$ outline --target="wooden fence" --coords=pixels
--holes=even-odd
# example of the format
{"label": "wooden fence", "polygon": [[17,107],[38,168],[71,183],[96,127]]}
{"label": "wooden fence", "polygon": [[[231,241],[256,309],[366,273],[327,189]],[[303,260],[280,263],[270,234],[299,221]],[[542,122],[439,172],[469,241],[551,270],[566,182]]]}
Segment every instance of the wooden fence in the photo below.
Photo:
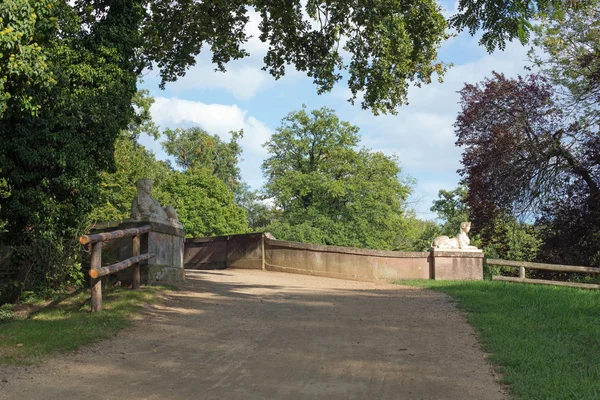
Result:
{"label": "wooden fence", "polygon": [[[86,245],[91,244],[91,262],[89,274],[90,275],[91,297],[91,312],[98,312],[102,310],[102,282],[101,277],[132,267],[132,289],[139,289],[140,283],[140,270],[139,263],[155,256],[153,253],[140,254],[140,238],[142,234],[147,234],[151,229],[151,225],[145,225],[138,228],[133,228],[91,235],[84,235],[79,238],[81,244]],[[102,267],[101,256],[103,242],[126,237],[133,237],[133,256],[127,259],[114,264]]]}
{"label": "wooden fence", "polygon": [[511,267],[519,267],[519,277],[492,276],[492,280],[518,282],[537,284],[555,285],[589,289],[600,289],[600,285],[596,284],[591,284],[535,279],[527,279],[525,276],[525,268],[550,271],[565,272],[588,273],[600,273],[600,268],[576,266],[571,266],[552,264],[537,263],[518,261],[513,261],[497,259],[487,259],[487,265],[493,265]]}

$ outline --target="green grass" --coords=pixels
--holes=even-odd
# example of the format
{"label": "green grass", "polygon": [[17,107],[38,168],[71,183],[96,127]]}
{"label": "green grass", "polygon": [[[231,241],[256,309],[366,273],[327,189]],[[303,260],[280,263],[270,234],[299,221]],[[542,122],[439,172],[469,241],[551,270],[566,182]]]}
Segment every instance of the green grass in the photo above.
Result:
{"label": "green grass", "polygon": [[484,349],[492,354],[491,359],[497,369],[503,376],[503,382],[509,385],[513,394],[520,399],[600,399],[600,291],[576,289],[571,288],[486,281],[471,282],[429,281],[405,281],[396,283],[422,287],[446,293],[456,299],[460,308],[467,312],[466,318],[480,332],[480,341]]}
{"label": "green grass", "polygon": [[0,323],[0,363],[7,364],[19,364],[23,365],[37,363],[43,355],[72,350],[89,343],[113,336],[121,329],[129,325],[139,308],[145,304],[155,301],[158,295],[168,288],[158,286],[153,286],[135,290],[116,288],[103,292],[103,311],[99,313],[89,313],[89,305],[90,295],[88,290],[68,297],[53,306],[43,309],[26,319]]}

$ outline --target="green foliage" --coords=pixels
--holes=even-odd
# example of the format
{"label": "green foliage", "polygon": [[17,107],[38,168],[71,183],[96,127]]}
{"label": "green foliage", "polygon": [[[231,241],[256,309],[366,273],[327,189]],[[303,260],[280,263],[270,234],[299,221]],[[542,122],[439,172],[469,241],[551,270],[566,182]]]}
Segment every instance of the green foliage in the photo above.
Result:
{"label": "green foliage", "polygon": [[152,179],[155,186],[159,186],[171,171],[166,163],[156,160],[153,153],[137,143],[140,134],[145,133],[156,138],[159,136],[158,127],[151,121],[150,108],[155,101],[146,90],[141,90],[134,96],[134,102],[136,113],[133,120],[129,124],[126,130],[122,131],[115,142],[114,151],[114,167],[112,171],[103,171],[99,173],[98,197],[93,209],[89,215],[89,219],[93,222],[118,221],[130,217],[132,201],[137,192],[136,183],[139,179]]}
{"label": "green foliage", "polygon": [[396,158],[364,149],[356,150],[358,128],[338,119],[331,109],[324,108],[307,113],[304,109],[288,115],[266,146],[270,156],[262,165],[266,178],[266,195],[273,198],[276,207],[282,211],[280,220],[266,228],[279,239],[310,241],[314,243],[382,249],[391,249],[400,233],[404,218],[405,202],[410,192],[409,181],[399,181],[401,171]]}
{"label": "green foliage", "polygon": [[597,124],[600,120],[600,110],[597,105],[600,98],[600,3],[596,0],[580,2],[577,9],[558,14],[544,20],[533,28],[536,36],[533,42],[535,46],[530,52],[530,60],[543,71],[544,76],[556,87],[560,88],[558,95],[561,105],[575,115],[580,124],[587,127]]}
{"label": "green foliage", "polygon": [[155,186],[159,187],[172,172],[166,163],[156,160],[153,153],[134,142],[128,132],[124,132],[117,140],[115,144],[115,171],[111,173],[105,171],[100,173],[100,183],[98,189],[98,201],[89,216],[90,220],[94,222],[119,221],[130,217],[132,201],[137,194],[136,183],[139,179],[152,179]]}
{"label": "green foliage", "polygon": [[10,321],[14,319],[13,305],[11,304],[4,304],[0,306],[0,324],[4,322],[6,322]]}
{"label": "green foliage", "polygon": [[0,119],[9,107],[30,115],[36,115],[42,106],[39,98],[31,94],[36,90],[45,90],[51,88],[56,82],[52,69],[48,62],[52,48],[47,46],[52,42],[58,27],[57,21],[61,11],[60,2],[56,0],[5,0],[0,3]]}
{"label": "green foliage", "polygon": [[204,168],[227,184],[230,188],[236,189],[240,182],[240,171],[238,165],[238,159],[243,149],[237,142],[243,136],[243,131],[231,132],[231,140],[227,143],[221,140],[218,135],[212,135],[198,127],[185,129],[168,129],[163,132],[167,140],[162,143],[165,152],[175,158],[176,165],[185,170],[192,168]]}
{"label": "green foliage", "polygon": [[242,181],[235,192],[235,203],[245,209],[246,211],[247,220],[250,231],[264,231],[266,226],[278,218],[280,213],[275,209],[266,204],[262,195],[257,191],[252,191],[246,183]]}
{"label": "green foliage", "polygon": [[76,238],[87,225],[87,215],[96,199],[97,170],[111,166],[115,141],[120,131],[127,128],[134,115],[131,99],[136,92],[136,75],[132,73],[135,41],[122,41],[122,37],[135,37],[135,26],[140,10],[127,1],[111,7],[112,17],[101,21],[93,30],[85,31],[78,29],[90,15],[83,13],[79,14],[65,3],[55,3],[59,13],[60,37],[50,34],[43,43],[47,64],[58,84],[31,86],[25,74],[11,79],[11,94],[27,91],[32,98],[31,104],[41,105],[35,113],[23,108],[22,102],[9,102],[0,120],[0,161],[2,177],[10,189],[10,194],[5,198],[0,198],[0,219],[7,222],[2,240],[13,247],[14,277],[21,287],[60,286],[78,265],[75,255]]}
{"label": "green foliage", "polygon": [[491,281],[476,282],[428,281],[401,282],[446,293],[457,299],[459,307],[466,312],[467,320],[479,331],[479,339],[484,349],[492,354],[490,358],[504,383],[508,384],[515,398],[524,399],[595,399],[600,397],[600,347],[598,341],[600,330],[598,305],[600,301],[600,291]]}
{"label": "green foliage", "polygon": [[410,213],[407,214],[402,227],[402,233],[397,239],[394,250],[403,251],[429,251],[434,238],[442,234],[440,226],[435,222],[427,220],[420,220]]}
{"label": "green foliage", "polygon": [[442,228],[442,235],[452,237],[460,231],[460,224],[463,222],[469,221],[469,207],[467,201],[467,189],[463,186],[459,186],[452,191],[440,190],[438,194],[439,199],[434,201],[430,210],[437,213],[438,217],[444,221]]}
{"label": "green foliage", "polygon": [[170,204],[177,210],[179,218],[186,230],[187,237],[196,237],[245,233],[249,230],[246,220],[245,210],[234,203],[234,195],[230,188],[221,180],[206,169],[190,168],[183,172],[174,172],[168,175],[162,185],[155,189],[155,197],[164,205]]}
{"label": "green foliage", "polygon": [[[143,29],[144,44],[150,67],[154,60],[161,69],[163,84],[183,75],[187,67],[193,64],[204,43],[209,44],[213,54],[213,60],[219,70],[225,70],[225,62],[249,55],[242,47],[248,37],[245,31],[249,6],[253,7],[260,17],[260,39],[270,45],[264,59],[264,68],[276,78],[283,76],[287,65],[292,64],[299,70],[312,77],[320,93],[330,91],[335,83],[345,78],[339,71],[346,70],[353,101],[363,94],[362,106],[376,112],[394,112],[395,107],[405,103],[409,82],[417,85],[430,82],[432,74],[442,75],[446,68],[437,59],[437,51],[442,41],[448,37],[445,31],[447,25],[439,4],[433,0],[417,0],[406,2],[394,0],[379,0],[365,4],[344,0],[337,0],[325,2],[310,0],[304,4],[299,0],[276,2],[261,0],[246,1],[240,0],[222,2],[217,6],[209,2],[150,0],[150,12]],[[349,59],[343,61],[342,52],[346,52]]]}
{"label": "green foliage", "polygon": [[[2,178],[2,171],[0,168],[0,199],[4,199],[8,197],[10,194],[10,189],[6,180],[6,179]],[[0,235],[3,231],[4,233],[4,228],[7,222],[6,220],[0,218]],[[0,209],[2,206],[0,201],[0,203]]]}
{"label": "green foliage", "polygon": [[[539,234],[532,225],[518,222],[516,218],[508,213],[490,220],[483,226],[474,225],[470,235],[472,244],[484,250],[485,255],[489,258],[497,258],[520,261],[533,261],[536,257],[541,245]],[[455,236],[460,230],[460,222],[470,221],[470,208],[468,202],[468,191],[466,187],[460,186],[451,191],[440,190],[438,195],[439,199],[434,201],[431,210],[437,213],[439,218],[444,221],[441,234],[451,237]],[[499,267],[486,265],[484,273],[487,277],[505,271],[512,271]],[[481,232],[486,233],[481,236]]]}
{"label": "green foliage", "polygon": [[472,36],[481,29],[484,31],[479,44],[485,46],[490,53],[497,48],[504,50],[507,42],[518,38],[524,45],[529,39],[531,32],[534,28],[531,21],[562,14],[567,11],[580,9],[585,2],[556,0],[537,0],[533,1],[525,0],[502,1],[490,0],[458,0],[458,13],[449,19],[450,26],[460,31],[467,28]]}

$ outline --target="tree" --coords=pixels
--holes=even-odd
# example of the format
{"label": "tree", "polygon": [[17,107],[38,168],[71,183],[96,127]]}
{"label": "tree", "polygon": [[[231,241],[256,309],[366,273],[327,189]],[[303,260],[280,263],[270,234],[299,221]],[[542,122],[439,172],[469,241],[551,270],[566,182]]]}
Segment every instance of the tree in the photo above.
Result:
{"label": "tree", "polygon": [[439,225],[433,221],[419,219],[410,211],[406,216],[402,229],[401,235],[397,239],[393,250],[402,251],[429,251],[434,238],[441,235],[441,230]]}
{"label": "tree", "polygon": [[[530,224],[520,222],[508,212],[485,221],[485,225],[474,225],[470,235],[472,244],[483,249],[488,258],[501,258],[520,261],[532,261],[536,258],[540,245],[539,232]],[[460,222],[471,221],[471,208],[468,203],[468,189],[461,185],[451,191],[440,190],[438,195],[439,199],[434,201],[431,210],[437,213],[439,218],[444,221],[441,234],[452,237],[458,233],[460,228]]]}
{"label": "tree", "polygon": [[483,34],[479,44],[485,46],[490,53],[498,47],[504,49],[507,41],[518,39],[524,44],[529,40],[531,32],[536,28],[530,21],[559,16],[565,12],[585,8],[585,2],[554,0],[519,0],[507,1],[485,0],[459,0],[457,7],[458,13],[449,19],[450,26],[460,31],[467,28],[472,35],[482,28]]}
{"label": "tree", "polygon": [[441,235],[452,237],[460,231],[460,224],[463,222],[470,221],[470,211],[467,201],[468,189],[463,186],[459,186],[452,191],[440,190],[438,194],[439,199],[434,201],[430,210],[437,213],[438,217],[444,221]]}
{"label": "tree", "polygon": [[52,46],[48,46],[56,34],[57,22],[57,12],[56,1],[50,0],[29,1],[25,0],[5,0],[0,5],[0,70],[0,119],[7,110],[10,104],[22,112],[36,115],[41,106],[30,94],[35,89],[45,89],[56,83],[48,61]]}
{"label": "tree", "polygon": [[600,2],[594,0],[581,3],[578,9],[555,15],[542,21],[535,29],[536,36],[533,42],[535,46],[530,52],[530,58],[533,63],[542,70],[543,74],[556,90],[556,100],[569,113],[575,117],[580,125],[590,127],[600,124],[600,109],[598,105],[600,101]]}
{"label": "tree", "polygon": [[120,134],[115,143],[114,155],[115,167],[113,172],[103,171],[98,173],[97,199],[88,217],[91,222],[119,221],[130,217],[132,200],[137,193],[136,182],[140,179],[152,179],[155,187],[160,185],[171,171],[169,167],[165,162],[156,160],[153,153],[140,145],[137,141],[141,133],[145,133],[156,138],[159,136],[158,127],[151,121],[150,108],[155,101],[146,90],[140,90],[134,98],[134,103],[137,116]]}
{"label": "tree", "polygon": [[248,226],[251,231],[264,231],[268,225],[277,219],[280,213],[268,204],[258,190],[251,190],[247,183],[242,182],[239,186],[235,193],[235,203],[245,209],[247,218]]}
{"label": "tree", "polygon": [[206,169],[198,169],[192,167],[183,172],[173,171],[155,192],[156,198],[163,204],[170,204],[177,210],[179,218],[186,230],[186,237],[197,237],[244,233],[248,232],[248,226],[246,220],[245,210],[234,203],[234,194],[226,184]]}
{"label": "tree", "polygon": [[186,170],[192,168],[204,168],[228,185],[231,189],[236,189],[241,180],[238,162],[242,149],[238,142],[244,132],[231,132],[232,137],[229,142],[222,141],[218,135],[212,135],[197,126],[186,129],[165,130],[164,134],[167,140],[161,144],[167,153],[175,158],[176,165]]}
{"label": "tree", "polygon": [[[0,220],[6,220],[6,232],[0,240],[13,247],[14,272],[20,283],[32,287],[59,287],[72,276],[77,267],[77,237],[87,224],[87,216],[96,199],[98,170],[111,167],[115,139],[137,117],[131,101],[136,92],[136,75],[131,73],[136,63],[134,41],[122,41],[122,37],[131,37],[137,24],[138,10],[126,1],[111,6],[112,15],[97,22],[93,29],[81,30],[82,24],[89,15],[75,13],[67,3],[56,1],[39,2],[49,11],[38,10],[34,1],[14,0],[0,8],[3,34],[17,32],[15,38],[35,47],[35,42],[43,49],[27,55],[23,46],[2,44],[14,57],[9,56],[8,77],[3,88],[11,96],[4,96],[3,112],[0,121],[0,162],[2,173],[10,191],[8,196],[0,199]],[[12,28],[26,26],[20,22],[27,19],[35,21],[25,33]],[[32,69],[16,69],[11,63],[28,64]]]}
{"label": "tree", "polygon": [[154,154],[134,141],[127,132],[123,132],[122,136],[118,138],[115,144],[115,172],[111,173],[104,171],[100,173],[100,183],[98,187],[98,199],[89,216],[91,222],[119,221],[130,217],[132,200],[137,195],[136,182],[140,179],[152,179],[154,187],[160,187],[172,172],[168,165],[162,161],[156,160]]}
{"label": "tree", "polygon": [[335,245],[364,247],[380,249],[391,249],[400,233],[404,216],[405,202],[411,190],[406,179],[400,180],[401,171],[396,158],[365,149],[355,150],[358,143],[358,128],[338,119],[331,109],[322,108],[308,113],[304,109],[290,114],[282,120],[282,124],[266,146],[270,156],[263,164],[263,170],[267,179],[266,194],[274,200],[275,206],[282,211],[281,219],[266,228],[279,238]]}
{"label": "tree", "polygon": [[[455,124],[458,145],[464,147],[461,173],[464,182],[469,188],[468,201],[475,226],[492,226],[489,221],[504,215],[520,215],[547,225],[561,226],[553,232],[559,233],[570,247],[560,246],[563,260],[585,264],[596,264],[600,258],[598,243],[600,220],[600,138],[597,132],[571,119],[556,105],[553,87],[539,74],[510,80],[495,72],[493,78],[476,85],[467,84],[460,92],[462,109]],[[483,239],[492,237],[492,231],[482,231]]]}

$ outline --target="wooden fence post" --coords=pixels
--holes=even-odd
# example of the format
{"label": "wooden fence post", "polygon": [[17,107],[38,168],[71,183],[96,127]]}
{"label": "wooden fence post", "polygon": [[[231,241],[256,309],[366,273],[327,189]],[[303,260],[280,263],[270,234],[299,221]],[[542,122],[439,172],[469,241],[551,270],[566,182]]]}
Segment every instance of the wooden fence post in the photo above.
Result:
{"label": "wooden fence post", "polygon": [[[98,312],[102,310],[102,281],[101,276],[97,278],[91,278],[90,282],[91,290],[91,312]],[[97,242],[92,244],[91,257],[91,270],[93,270],[101,268],[101,262],[102,242]]]}
{"label": "wooden fence post", "polygon": [[[140,285],[140,263],[138,262],[132,265],[132,289],[139,289]],[[132,256],[134,257],[140,255],[140,234],[133,236],[133,241],[132,248],[133,252]]]}
{"label": "wooden fence post", "polygon": [[525,279],[525,267],[521,266],[519,270],[519,276],[521,279]]}

